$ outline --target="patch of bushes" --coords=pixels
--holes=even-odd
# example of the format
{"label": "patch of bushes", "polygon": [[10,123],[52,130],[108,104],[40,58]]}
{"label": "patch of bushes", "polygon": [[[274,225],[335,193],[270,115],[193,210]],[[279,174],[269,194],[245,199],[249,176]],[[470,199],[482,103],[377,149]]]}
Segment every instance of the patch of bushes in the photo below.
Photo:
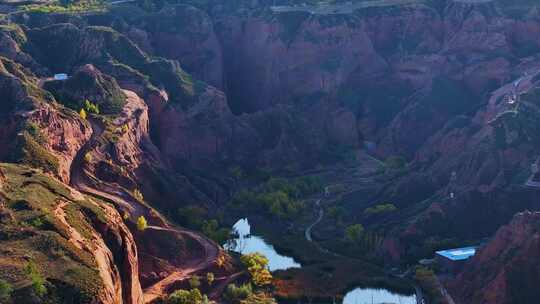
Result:
{"label": "patch of bushes", "polygon": [[195,288],[189,290],[185,290],[181,289],[176,291],[169,296],[166,302],[168,304],[210,304],[215,302],[209,300],[207,296],[202,294],[199,289]]}
{"label": "patch of bushes", "polygon": [[189,205],[191,206],[182,207],[177,210],[176,219],[183,226],[192,229],[202,231],[205,235],[218,243],[222,244],[231,237],[231,230],[225,227],[222,227],[220,223],[217,219],[210,218],[207,210],[201,206]]}
{"label": "patch of bushes", "polygon": [[322,191],[322,182],[317,178],[309,177],[297,178],[299,179],[289,180],[278,178],[272,178],[262,185],[251,191],[245,190],[238,192],[232,200],[232,207],[239,209],[265,212],[279,219],[292,219],[297,217],[304,211],[305,207],[304,203],[297,199]]}
{"label": "patch of bushes", "polygon": [[93,70],[89,66],[77,71],[72,77],[64,81],[50,81],[45,83],[45,88],[52,93],[59,102],[68,107],[74,110],[80,111],[84,110],[88,114],[117,114],[121,112],[126,101],[126,97],[113,77]]}
{"label": "patch of bushes", "polygon": [[40,13],[44,14],[59,13],[75,13],[92,12],[96,12],[105,11],[106,7],[105,2],[97,1],[80,1],[76,2],[65,3],[67,5],[49,4],[33,4],[22,6],[22,10],[23,10],[29,13]]}
{"label": "patch of bushes", "polygon": [[216,219],[212,219],[210,220],[204,221],[202,224],[202,231],[205,235],[219,244],[222,244],[230,238],[231,234],[231,230],[227,228],[223,227],[220,227],[219,223]]}
{"label": "patch of bushes", "polygon": [[[37,303],[37,296],[41,297],[39,303],[93,303],[103,286],[94,258],[90,252],[77,248],[68,240],[69,234],[65,225],[51,215],[60,200],[68,204],[64,207],[67,223],[86,238],[92,236],[93,228],[88,222],[89,218],[102,222],[106,221],[103,211],[96,205],[87,201],[75,199],[64,184],[33,169],[13,164],[1,164],[1,171],[7,177],[3,189],[8,202],[6,206],[17,221],[4,221],[0,228],[1,234],[0,247],[9,249],[15,260],[23,261],[30,257],[30,262],[14,263],[12,266],[17,275],[16,279],[5,273],[1,278],[14,282],[18,282],[11,295],[12,303]],[[11,303],[0,298],[0,303]],[[3,291],[6,286],[0,286]]]}
{"label": "patch of bushes", "polygon": [[356,252],[363,255],[372,253],[378,250],[384,240],[384,236],[377,233],[378,232],[365,230],[362,224],[354,224],[345,228],[345,242],[347,242],[342,245],[345,245]]}
{"label": "patch of bushes", "polygon": [[364,212],[364,216],[370,217],[371,216],[385,214],[397,211],[397,207],[393,204],[388,203],[386,204],[381,204],[371,207],[365,209]]}
{"label": "patch of bushes", "polygon": [[176,218],[181,225],[188,228],[195,229],[199,229],[202,225],[204,220],[208,215],[208,211],[204,208],[200,206],[194,205],[183,207],[177,210]]}
{"label": "patch of bushes", "polygon": [[251,282],[256,286],[265,286],[271,284],[273,279],[271,274],[268,269],[268,259],[263,255],[259,253],[253,253],[249,254],[243,255],[240,259],[243,265],[247,268],[251,278]]}
{"label": "patch of bushes", "polygon": [[100,106],[96,104],[91,102],[87,99],[86,99],[83,104],[85,110],[89,113],[98,114],[100,113],[99,107]]}
{"label": "patch of bushes", "polygon": [[14,150],[12,153],[12,161],[15,162],[22,163],[35,168],[40,168],[47,172],[57,173],[59,168],[59,163],[58,159],[38,143],[38,142],[28,131],[24,131],[17,138]]}
{"label": "patch of bushes", "polygon": [[444,297],[440,291],[438,280],[433,270],[425,267],[418,267],[415,271],[415,275],[414,277],[423,290],[427,295],[431,303],[437,304],[442,303],[446,303]]}
{"label": "patch of bushes", "polygon": [[28,122],[25,127],[24,129],[31,135],[38,144],[42,145],[47,142],[46,141],[46,140],[42,133],[38,124],[33,122]]}
{"label": "patch of bushes", "polygon": [[42,276],[38,270],[37,266],[33,261],[29,261],[25,268],[25,272],[28,276],[31,281],[32,285],[32,290],[35,295],[40,298],[44,296],[47,292],[46,281],[44,277]]}
{"label": "patch of bushes", "polygon": [[13,291],[13,287],[7,281],[0,279],[0,302],[8,301],[11,297],[11,295]]}
{"label": "patch of bushes", "polygon": [[253,294],[253,290],[251,285],[252,284],[248,283],[247,284],[243,284],[238,286],[235,284],[229,284],[226,289],[223,295],[225,299],[231,303],[240,303],[240,301],[244,300],[251,296]]}
{"label": "patch of bushes", "polygon": [[363,226],[360,224],[349,225],[345,230],[345,239],[350,242],[353,243],[358,243],[363,235],[365,230]]}

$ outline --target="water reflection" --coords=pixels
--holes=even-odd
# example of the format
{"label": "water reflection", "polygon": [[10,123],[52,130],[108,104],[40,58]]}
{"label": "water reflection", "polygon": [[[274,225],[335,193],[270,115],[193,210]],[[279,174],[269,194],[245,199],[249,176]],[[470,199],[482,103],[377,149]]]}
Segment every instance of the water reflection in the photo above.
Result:
{"label": "water reflection", "polygon": [[389,303],[402,304],[415,304],[417,303],[415,295],[404,295],[396,294],[384,289],[362,288],[356,288],[345,295],[343,302],[343,304],[385,304]]}
{"label": "water reflection", "polygon": [[238,220],[233,227],[234,232],[236,232],[237,236],[236,238],[228,242],[224,246],[225,249],[237,252],[244,254],[258,252],[263,254],[268,258],[270,271],[281,270],[292,268],[299,268],[302,266],[292,258],[277,253],[273,246],[260,237],[251,234],[251,227],[247,219],[247,218]]}
{"label": "water reflection", "polygon": [[[292,268],[301,268],[300,264],[290,257],[282,255],[276,252],[275,248],[260,237],[251,234],[251,227],[247,219],[239,219],[232,228],[238,236],[224,245],[225,249],[245,254],[250,253],[259,252],[265,255],[269,260],[269,267],[270,271],[281,270]],[[416,304],[416,299],[415,295],[404,295],[396,294],[384,289],[362,288],[357,288],[347,293],[343,300],[342,304],[388,304],[392,303],[397,304]]]}

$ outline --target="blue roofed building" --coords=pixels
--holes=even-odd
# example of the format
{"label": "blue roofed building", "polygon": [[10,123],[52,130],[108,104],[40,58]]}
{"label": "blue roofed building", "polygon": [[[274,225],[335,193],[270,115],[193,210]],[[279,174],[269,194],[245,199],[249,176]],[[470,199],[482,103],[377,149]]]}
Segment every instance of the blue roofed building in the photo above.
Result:
{"label": "blue roofed building", "polygon": [[455,272],[459,270],[467,260],[476,254],[477,247],[466,247],[462,248],[449,249],[436,252],[436,259],[439,265],[445,270],[451,272]]}
{"label": "blue roofed building", "polygon": [[55,79],[53,80],[66,80],[68,79],[68,75],[65,73],[58,73],[60,74],[55,74],[53,78]]}

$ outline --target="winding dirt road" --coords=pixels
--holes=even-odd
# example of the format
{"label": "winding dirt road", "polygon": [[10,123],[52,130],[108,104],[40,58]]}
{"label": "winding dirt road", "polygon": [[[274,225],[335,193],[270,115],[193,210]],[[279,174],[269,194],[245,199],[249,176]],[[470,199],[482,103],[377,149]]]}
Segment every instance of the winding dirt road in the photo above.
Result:
{"label": "winding dirt road", "polygon": [[211,267],[219,255],[219,249],[216,244],[210,241],[201,235],[191,231],[176,228],[153,226],[149,226],[146,230],[158,230],[171,232],[180,234],[184,237],[187,236],[193,239],[203,246],[204,252],[203,258],[201,259],[191,261],[188,266],[173,272],[163,279],[144,290],[144,303],[151,303],[167,293],[168,288],[177,282],[185,280],[189,278],[196,273],[207,268]]}
{"label": "winding dirt road", "polygon": [[202,271],[214,265],[220,253],[220,248],[218,244],[195,232],[171,225],[155,210],[143,204],[135,198],[127,191],[118,185],[104,182],[99,180],[86,170],[85,165],[85,155],[97,147],[98,141],[102,135],[105,129],[101,122],[95,118],[89,117],[88,120],[92,129],[92,133],[91,137],[88,141],[78,152],[72,163],[70,170],[70,185],[81,192],[88,194],[113,203],[119,211],[127,211],[130,215],[129,220],[135,223],[138,216],[143,216],[148,219],[152,219],[159,218],[160,220],[148,227],[147,230],[161,230],[175,233],[184,238],[189,238],[199,244],[204,250],[204,254],[188,262],[171,273],[166,277],[144,290],[144,303],[151,303],[165,295],[173,284],[187,279],[197,272]]}

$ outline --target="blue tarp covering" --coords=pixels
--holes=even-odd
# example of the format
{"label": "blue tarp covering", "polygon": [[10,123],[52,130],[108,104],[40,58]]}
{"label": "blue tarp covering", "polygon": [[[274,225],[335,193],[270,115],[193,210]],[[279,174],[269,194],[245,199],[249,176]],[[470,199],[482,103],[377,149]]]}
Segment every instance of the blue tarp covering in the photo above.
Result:
{"label": "blue tarp covering", "polygon": [[441,251],[437,251],[436,254],[444,257],[454,261],[465,260],[475,255],[476,251],[476,247],[466,247],[462,248],[458,248],[445,250]]}

